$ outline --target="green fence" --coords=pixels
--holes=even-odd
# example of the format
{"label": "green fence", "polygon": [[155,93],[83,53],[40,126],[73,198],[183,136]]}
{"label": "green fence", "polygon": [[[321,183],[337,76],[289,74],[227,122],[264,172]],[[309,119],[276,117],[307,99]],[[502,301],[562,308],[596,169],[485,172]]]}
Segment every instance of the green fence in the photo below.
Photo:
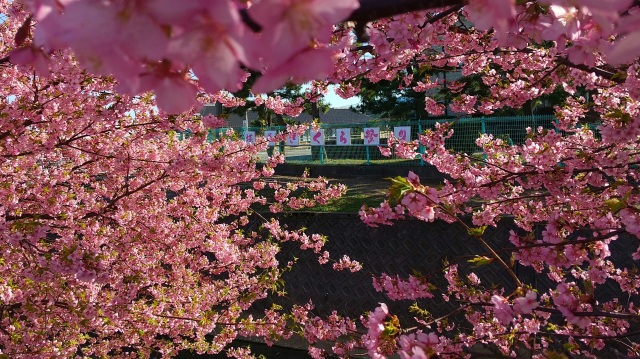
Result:
{"label": "green fence", "polygon": [[[433,129],[437,122],[454,122],[453,126],[454,134],[446,143],[447,148],[457,151],[471,154],[481,152],[475,141],[483,133],[491,134],[513,144],[522,144],[526,137],[526,128],[553,128],[554,117],[550,115],[544,116],[518,116],[423,120],[404,122],[394,121],[385,122],[379,121],[355,124],[319,125],[325,135],[318,137],[317,133],[307,129],[304,135],[297,139],[297,144],[280,142],[274,143],[260,156],[264,159],[269,155],[275,153],[283,153],[288,163],[359,165],[381,165],[408,166],[425,165],[419,157],[414,160],[382,156],[378,147],[386,147],[390,134],[398,135],[403,130],[408,140],[414,140],[427,129]],[[273,132],[277,133],[285,130],[286,127],[261,127],[233,128],[235,135],[244,140],[248,136],[247,140]],[[210,130],[209,139],[213,140],[227,135],[228,127]],[[371,144],[372,137],[375,141]]]}

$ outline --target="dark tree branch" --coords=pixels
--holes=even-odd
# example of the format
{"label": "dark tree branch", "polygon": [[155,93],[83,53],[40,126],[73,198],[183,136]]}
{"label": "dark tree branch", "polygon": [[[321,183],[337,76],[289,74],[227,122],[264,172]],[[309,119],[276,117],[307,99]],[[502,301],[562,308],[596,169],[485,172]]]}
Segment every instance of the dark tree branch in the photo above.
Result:
{"label": "dark tree branch", "polygon": [[428,19],[420,28],[424,28],[428,24],[432,24],[447,17],[452,14],[455,13],[461,9],[464,5],[463,3],[453,6],[446,10],[436,14]]}
{"label": "dark tree branch", "polygon": [[249,16],[247,9],[242,9],[239,11],[242,20],[252,31],[257,33],[261,31],[263,27],[259,24]]}
{"label": "dark tree branch", "polygon": [[390,17],[396,15],[403,14],[409,12],[447,7],[464,4],[466,2],[459,0],[360,0],[360,7],[351,14],[345,21],[350,21],[366,23],[377,19]]}
{"label": "dark tree branch", "polygon": [[569,61],[565,58],[560,58],[563,64],[569,67],[581,70],[587,72],[593,73],[605,79],[612,81],[616,83],[621,83],[625,80],[616,78],[617,73],[609,71],[600,67],[593,66],[589,66],[582,64],[575,64]]}

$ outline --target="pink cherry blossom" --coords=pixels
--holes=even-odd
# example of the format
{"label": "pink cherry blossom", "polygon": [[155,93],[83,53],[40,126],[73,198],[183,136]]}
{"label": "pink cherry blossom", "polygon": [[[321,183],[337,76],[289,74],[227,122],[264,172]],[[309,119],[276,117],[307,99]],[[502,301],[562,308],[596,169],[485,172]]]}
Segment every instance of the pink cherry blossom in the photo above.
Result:
{"label": "pink cherry blossom", "polygon": [[[249,12],[256,22],[262,25],[265,29],[262,34],[261,41],[266,41],[265,45],[270,51],[263,54],[263,62],[267,67],[288,62],[290,57],[307,47],[310,41],[314,39],[324,43],[329,42],[333,24],[341,21],[360,5],[357,0],[259,0],[249,8]],[[315,54],[319,57],[324,54]]]}
{"label": "pink cherry blossom", "polygon": [[615,64],[621,64],[630,62],[640,56],[640,31],[635,31],[626,35],[621,39],[617,41],[610,51],[608,51],[607,55],[607,59],[610,63]]}
{"label": "pink cherry blossom", "polygon": [[526,293],[525,297],[519,297],[514,299],[514,303],[513,308],[514,312],[521,314],[531,314],[532,310],[540,305],[536,302],[537,296],[535,292],[530,290]]}
{"label": "pink cherry blossom", "polygon": [[[539,2],[477,1],[441,8],[419,1],[411,13],[397,13],[394,1],[262,0],[253,2],[137,0],[0,1],[1,39],[0,155],[0,246],[1,354],[28,357],[122,356],[126,347],[146,357],[153,351],[170,358],[181,349],[210,354],[224,350],[237,336],[261,338],[269,343],[298,335],[306,339],[314,356],[357,357],[365,348],[372,358],[466,357],[486,345],[499,356],[551,357],[561,341],[568,356],[604,357],[622,336],[626,340],[622,356],[639,357],[640,347],[630,335],[638,312],[638,281],[632,262],[640,257],[639,192],[640,89],[637,39],[640,10],[630,1],[554,0]],[[297,116],[309,102],[318,102],[331,82],[342,97],[356,96],[366,82],[397,81],[400,91],[423,92],[426,112],[443,115],[446,105],[459,115],[536,110],[536,105],[553,102],[554,119],[539,118],[516,136],[483,132],[464,154],[454,144],[469,126],[465,119],[448,119],[422,129],[413,142],[389,138],[383,154],[422,160],[447,176],[443,183],[423,185],[415,173],[409,173],[401,189],[377,208],[362,207],[359,215],[368,226],[392,225],[399,220],[445,221],[434,225],[454,225],[463,254],[428,264],[428,274],[376,274],[372,285],[390,300],[417,300],[408,318],[382,304],[361,318],[362,327],[334,312],[314,315],[312,303],[290,303],[258,313],[250,310],[257,299],[280,300],[282,273],[297,264],[292,260],[280,261],[280,242],[291,242],[346,274],[361,267],[344,252],[335,257],[323,248],[327,237],[285,226],[264,210],[262,228],[248,230],[255,208],[277,212],[305,209],[340,197],[346,188],[306,176],[286,184],[274,180],[275,168],[286,159],[281,153],[257,162],[267,148],[266,138],[245,144],[232,129],[214,142],[207,138],[208,129],[223,124],[219,118],[199,117],[194,111],[203,103],[219,102],[228,108],[256,104],[281,115]],[[302,82],[321,78],[296,98],[286,99],[274,90],[288,81]],[[496,247],[489,236],[507,219],[513,219],[508,245]],[[271,140],[305,136],[306,126],[290,126]],[[433,306],[442,299],[452,310],[437,318]],[[513,270],[525,267],[546,280],[534,281]],[[497,283],[485,273],[502,272],[509,283]],[[246,349],[228,349],[229,354],[247,358]],[[610,284],[621,290],[608,299]],[[484,132],[495,132],[490,121]]]}
{"label": "pink cherry blossom", "polygon": [[497,319],[504,325],[509,324],[514,318],[514,314],[513,310],[507,300],[503,297],[498,295],[491,296],[491,301],[494,306],[494,312]]}
{"label": "pink cherry blossom", "polygon": [[258,93],[265,92],[283,85],[286,81],[304,82],[328,75],[331,69],[332,64],[330,59],[334,51],[330,48],[319,48],[321,49],[306,48],[294,54],[289,58],[282,62],[276,67],[268,68],[265,74],[254,85],[253,90]]}

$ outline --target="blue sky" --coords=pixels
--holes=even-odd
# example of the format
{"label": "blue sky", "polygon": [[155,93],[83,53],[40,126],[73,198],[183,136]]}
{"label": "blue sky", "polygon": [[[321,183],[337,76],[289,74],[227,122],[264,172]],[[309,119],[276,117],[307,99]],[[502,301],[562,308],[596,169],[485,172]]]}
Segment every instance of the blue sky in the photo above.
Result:
{"label": "blue sky", "polygon": [[347,107],[358,104],[360,102],[360,98],[357,96],[346,100],[335,94],[332,89],[331,85],[328,93],[325,97],[325,101],[328,102],[331,108]]}

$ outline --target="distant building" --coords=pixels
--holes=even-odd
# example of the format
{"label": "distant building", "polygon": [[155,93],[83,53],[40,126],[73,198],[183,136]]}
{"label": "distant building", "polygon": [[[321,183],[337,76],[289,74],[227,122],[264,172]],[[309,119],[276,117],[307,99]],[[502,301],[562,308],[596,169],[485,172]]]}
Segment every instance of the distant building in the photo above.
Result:
{"label": "distant building", "polygon": [[222,104],[218,102],[206,105],[199,111],[200,115],[205,116],[209,115],[218,116],[222,113]]}

